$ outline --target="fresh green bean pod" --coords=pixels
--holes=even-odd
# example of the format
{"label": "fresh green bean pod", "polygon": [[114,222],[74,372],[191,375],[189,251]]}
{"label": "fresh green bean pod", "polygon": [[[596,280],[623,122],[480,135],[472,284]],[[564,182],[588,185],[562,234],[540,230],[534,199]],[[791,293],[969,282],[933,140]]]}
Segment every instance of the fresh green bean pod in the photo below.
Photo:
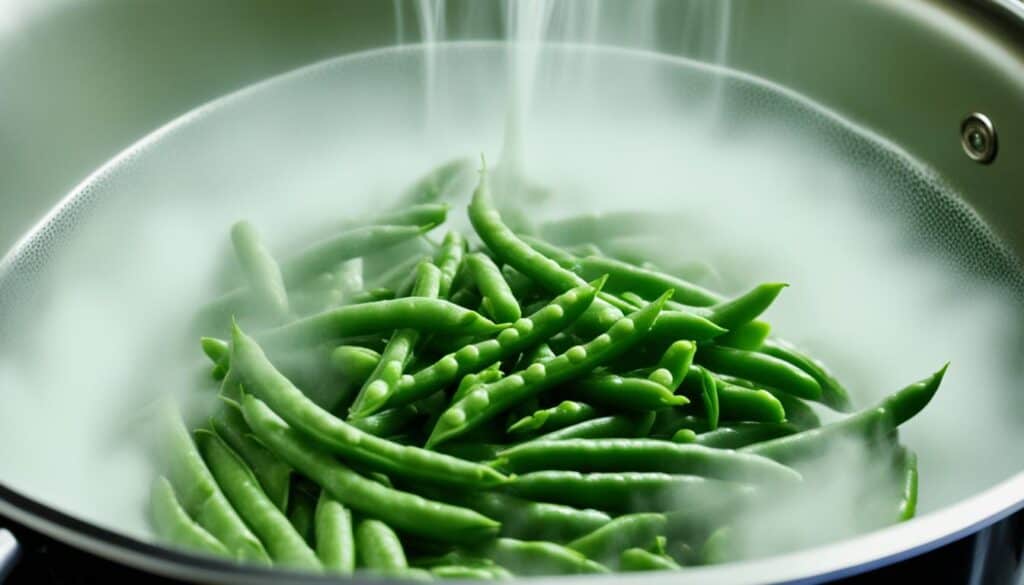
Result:
{"label": "fresh green bean pod", "polygon": [[220,339],[209,337],[201,337],[201,346],[204,352],[214,365],[212,375],[215,380],[221,380],[226,374],[229,367],[228,358],[230,350],[228,343]]}
{"label": "fresh green bean pod", "polygon": [[719,303],[697,312],[711,321],[724,328],[733,331],[751,322],[762,314],[788,285],[784,283],[763,283],[743,294],[734,298]]}
{"label": "fresh green bean pod", "polygon": [[901,468],[902,476],[902,495],[898,512],[898,518],[901,522],[915,517],[917,505],[919,478],[917,456],[915,452],[903,446],[895,459]]}
{"label": "fresh green bean pod", "polygon": [[353,572],[356,564],[355,543],[351,514],[349,510],[325,491],[321,491],[315,511],[315,540],[316,552],[325,570],[331,573],[349,575]]}
{"label": "fresh green bean pod", "polygon": [[292,429],[261,401],[247,394],[242,396],[242,410],[246,420],[255,433],[269,448],[302,473],[317,483],[337,501],[358,512],[371,515],[404,532],[445,542],[470,543],[492,536],[498,532],[500,524],[473,511],[428,500],[415,495],[390,488],[361,476],[340,463],[337,459]]}
{"label": "fresh green bean pod", "polygon": [[285,284],[281,269],[270,253],[263,245],[254,227],[249,222],[241,221],[231,227],[231,238],[237,259],[252,295],[254,295],[261,308],[269,313],[276,322],[284,321],[290,313]]}
{"label": "fresh green bean pod", "polygon": [[717,498],[733,497],[752,488],[737,483],[694,476],[649,472],[601,473],[582,474],[574,471],[540,471],[513,477],[503,488],[509,493],[528,499],[562,504],[582,508],[592,508],[614,512],[627,510],[634,511],[656,511],[677,509],[699,501],[713,501]]}
{"label": "fresh green bean pod", "polygon": [[279,510],[283,512],[287,510],[293,469],[268,450],[251,435],[251,431],[238,410],[231,407],[221,408],[215,417],[211,418],[211,426],[220,438],[243,459],[253,472],[263,490]]}
{"label": "fresh green bean pod", "polygon": [[677,430],[671,437],[670,441],[674,443],[685,444],[696,443],[698,436],[696,432],[691,429],[684,429],[686,428]]}
{"label": "fresh green bean pod", "polygon": [[714,371],[747,379],[757,384],[777,389],[797,397],[813,400],[821,400],[822,388],[815,379],[798,368],[784,361],[764,354],[722,347],[704,346],[697,352],[696,361]]}
{"label": "fresh green bean pod", "polygon": [[459,378],[481,370],[488,366],[540,344],[575,321],[590,306],[603,282],[599,280],[572,289],[558,296],[547,305],[528,317],[520,320],[491,339],[467,346],[445,356],[433,364],[411,376],[403,376],[387,406],[394,407],[423,398]]}
{"label": "fresh green bean pod", "polygon": [[354,229],[320,241],[281,263],[281,268],[285,282],[290,285],[329,270],[343,261],[379,252],[387,248],[418,237],[438,224],[432,223],[424,225],[375,225]]}
{"label": "fresh green bean pod", "polygon": [[470,394],[451,406],[439,419],[427,441],[428,448],[439,443],[461,435],[475,428],[516,404],[543,391],[581,376],[626,351],[648,331],[667,297],[663,297],[643,309],[617,321],[605,332],[585,345],[575,346],[548,362],[532,364],[527,368],[486,386],[473,390]]}
{"label": "fresh green bean pod", "polygon": [[696,435],[695,440],[697,444],[718,449],[737,449],[765,441],[797,433],[800,429],[789,423],[752,423],[742,422],[729,426],[723,426],[713,430]]}
{"label": "fresh green bean pod", "polygon": [[659,351],[663,351],[674,342],[681,340],[688,340],[700,342],[712,340],[725,333],[725,329],[706,318],[697,314],[688,312],[665,310],[659,316],[651,330],[647,343]]}
{"label": "fresh green bean pod", "polygon": [[564,428],[580,422],[590,420],[598,416],[598,411],[591,406],[580,402],[568,401],[563,401],[556,406],[536,411],[529,415],[518,420],[508,428],[508,434],[521,436],[536,433],[548,432]]}
{"label": "fresh green bean pod", "polygon": [[472,272],[474,281],[481,292],[485,303],[490,307],[491,315],[497,322],[510,323],[519,319],[522,315],[518,300],[512,291],[498,267],[489,257],[480,253],[473,253],[466,256],[466,263],[468,270]]}
{"label": "fresh green bean pod", "polygon": [[309,548],[301,535],[295,531],[285,516],[266,495],[255,476],[240,457],[236,454],[214,433],[200,429],[195,434],[195,440],[199,450],[226,496],[238,513],[259,537],[275,563],[295,568],[320,569],[320,563],[314,552]]}
{"label": "fresh green bean pod", "polygon": [[178,501],[173,488],[166,477],[160,476],[152,485],[150,499],[150,518],[157,535],[169,543],[190,550],[221,556],[231,556],[226,546],[192,519]]}
{"label": "fresh green bean pod", "polygon": [[404,328],[440,333],[479,335],[492,334],[504,329],[479,314],[444,300],[414,297],[343,306],[294,321],[286,325],[269,330],[261,335],[261,339],[267,344],[289,346],[306,345]]}
{"label": "fresh green bean pod", "polygon": [[785,421],[797,427],[801,430],[816,428],[821,426],[820,416],[805,402],[801,399],[779,391],[773,390],[768,390],[779,402],[782,406],[785,412]]}
{"label": "fresh green bean pod", "polygon": [[664,515],[656,513],[641,513],[620,516],[594,531],[571,542],[567,546],[591,559],[604,564],[613,564],[623,551],[630,548],[646,546],[653,542],[655,538],[666,534],[666,519]]}
{"label": "fresh green bean pod", "polygon": [[[350,417],[357,418],[368,416],[380,410],[394,393],[398,382],[403,374],[406,364],[410,359],[420,336],[419,330],[408,328],[395,331],[388,343],[377,366],[363,385],[350,409]],[[437,298],[441,290],[442,272],[431,263],[421,263],[417,269],[417,278],[411,296],[423,298]]]}
{"label": "fresh green bean pod", "polygon": [[622,410],[643,412],[687,404],[689,400],[684,396],[675,394],[663,384],[642,378],[612,374],[593,374],[573,382],[567,386],[565,391],[574,399],[604,407]]}
{"label": "fresh green bean pod", "polygon": [[[603,277],[603,273],[585,280],[572,271],[561,266],[557,262],[530,246],[505,225],[492,200],[488,175],[484,170],[468,209],[471,222],[478,235],[501,263],[510,265],[552,293],[558,294]],[[619,310],[598,298],[581,317],[577,326],[588,332],[596,332],[606,329],[624,314]]]}
{"label": "fresh green bean pod", "polygon": [[410,424],[425,417],[442,412],[448,403],[447,397],[443,391],[439,391],[434,394],[418,402],[395,408],[382,411],[367,417],[348,421],[351,425],[365,432],[378,437],[390,437],[398,435],[407,429]]}
{"label": "fresh green bean pod", "polygon": [[507,264],[502,266],[501,273],[515,296],[522,301],[542,296],[545,291],[531,279],[513,267]]}
{"label": "fresh green bean pod", "polygon": [[823,363],[811,357],[789,342],[777,339],[768,339],[758,348],[761,352],[789,363],[800,369],[816,380],[822,388],[822,403],[831,408],[840,412],[850,412],[852,408],[852,403],[848,392],[835,378]]}
{"label": "fresh green bean pod", "polygon": [[453,283],[463,263],[467,248],[467,244],[463,236],[458,231],[450,231],[446,235],[435,257],[434,261],[441,273],[440,284],[438,294],[438,298],[447,298],[451,292]]}
{"label": "fresh green bean pod", "polygon": [[619,558],[618,567],[620,571],[629,572],[635,572],[669,570],[678,570],[682,567],[672,559],[664,555],[652,553],[641,548],[631,548],[622,552]]}
{"label": "fresh green bean pod", "polygon": [[512,538],[558,542],[567,542],[597,529],[611,521],[611,517],[603,512],[591,509],[579,509],[567,506],[525,500],[509,495],[496,492],[477,492],[458,496],[453,502],[473,509],[501,523],[501,536]]}
{"label": "fresh green bean pod", "polygon": [[264,547],[231,505],[214,478],[195,445],[180,416],[173,407],[166,406],[162,414],[163,438],[162,453],[166,476],[173,487],[181,506],[191,518],[222,543],[234,558],[269,565],[270,559]]}
{"label": "fresh green bean pod", "polygon": [[607,291],[614,294],[625,292],[634,292],[644,298],[655,298],[669,291],[673,291],[672,299],[676,302],[695,307],[712,306],[725,300],[722,296],[697,285],[667,274],[639,267],[607,257],[590,256],[576,260],[576,269],[582,278],[589,279],[606,274],[610,276]]}
{"label": "fresh green bean pod", "polygon": [[554,261],[563,268],[569,270],[573,270],[578,260],[574,255],[560,247],[549,243],[538,237],[525,234],[517,234],[522,241],[541,254]]}
{"label": "fresh green bean pod", "polygon": [[815,456],[823,451],[838,438],[851,437],[873,440],[889,433],[921,411],[930,401],[940,385],[948,364],[930,376],[907,386],[886,398],[873,407],[860,411],[842,420],[799,433],[744,447],[742,451],[761,455],[785,463]]}
{"label": "fresh green bean pod", "polygon": [[771,324],[762,320],[755,319],[736,328],[720,336],[715,339],[716,344],[737,349],[752,351],[760,350],[767,339],[771,332]]}
{"label": "fresh green bean pod", "polygon": [[500,362],[496,362],[484,370],[475,373],[465,375],[460,381],[452,398],[451,403],[455,403],[463,398],[478,387],[495,382],[503,377],[504,373],[500,370]]}
{"label": "fresh green bean pod", "polygon": [[431,257],[426,255],[415,255],[392,266],[387,270],[371,280],[373,288],[394,291],[397,297],[397,291],[410,274],[415,272],[416,267],[423,262],[427,261],[431,261]]}
{"label": "fresh green bean pod", "polygon": [[430,452],[420,448],[403,445],[368,434],[346,423],[315,404],[270,364],[259,345],[236,326],[233,331],[232,350],[233,370],[237,369],[243,380],[245,389],[267,403],[286,421],[316,441],[319,446],[332,452],[352,459],[373,469],[405,478],[423,480],[445,484],[482,487],[499,483],[504,479],[500,474],[485,466]]}
{"label": "fresh green bean pod", "polygon": [[649,412],[644,414],[634,415],[614,415],[596,418],[577,423],[545,434],[535,438],[533,441],[556,441],[572,439],[627,438],[647,436],[655,419],[655,413]]}
{"label": "fresh green bean pod", "polygon": [[400,210],[409,205],[424,204],[432,203],[452,197],[454,188],[462,178],[470,176],[475,168],[475,160],[467,157],[460,157],[445,162],[435,167],[416,181],[402,193],[398,200],[397,206]]}
{"label": "fresh green bean pod", "polygon": [[502,566],[506,567],[517,575],[531,576],[536,575],[609,573],[606,567],[588,559],[583,555],[573,550],[554,543],[539,541],[523,541],[506,538],[499,538],[492,544],[484,548],[484,554]]}
{"label": "fresh green bean pod", "polygon": [[[704,413],[709,426],[712,430],[718,427],[721,411],[719,391],[719,385],[710,372],[703,368],[700,372],[701,397],[704,408]],[[734,398],[730,397],[725,400],[728,402]]]}
{"label": "fresh green bean pod", "polygon": [[658,362],[655,372],[661,370],[668,373],[668,378],[662,383],[673,391],[679,388],[686,376],[692,364],[696,351],[696,344],[691,341],[680,340],[671,344],[665,351]]}
{"label": "fresh green bean pod", "polygon": [[715,449],[699,445],[678,444],[654,439],[570,439],[558,441],[533,441],[517,445],[499,454],[503,466],[516,474],[540,470],[567,470],[583,472],[656,472],[693,475],[750,483],[798,482],[802,479],[799,473],[770,459],[722,449]]}
{"label": "fresh green bean pod", "polygon": [[375,571],[386,572],[396,571],[408,568],[408,564],[402,544],[395,532],[386,523],[373,519],[364,519],[357,524],[355,531],[355,548],[359,567]]}
{"label": "fresh green bean pod", "polygon": [[[759,389],[755,386],[743,387],[725,381],[725,377],[718,375],[703,367],[694,365],[689,371],[681,387],[689,394],[705,396],[710,394],[708,376],[714,378],[715,392],[720,420],[782,423],[786,420],[787,413],[778,397],[767,391]],[[716,425],[711,425],[711,421],[704,419],[710,431]]]}

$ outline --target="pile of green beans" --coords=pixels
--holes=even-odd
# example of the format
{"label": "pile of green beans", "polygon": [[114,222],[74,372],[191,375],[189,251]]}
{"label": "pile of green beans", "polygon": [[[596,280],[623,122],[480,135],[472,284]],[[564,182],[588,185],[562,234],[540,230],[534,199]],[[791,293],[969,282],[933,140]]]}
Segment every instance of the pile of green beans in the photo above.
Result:
{"label": "pile of green beans", "polygon": [[[163,409],[158,476],[153,484],[150,513],[154,531],[170,545],[234,560],[342,575],[363,571],[405,579],[500,579],[514,576],[674,570],[736,558],[728,539],[735,522],[752,506],[807,484],[801,471],[840,441],[861,441],[900,486],[880,508],[888,523],[915,515],[918,459],[898,441],[897,428],[928,405],[946,368],[856,412],[851,395],[821,361],[773,334],[762,316],[787,286],[765,282],[729,297],[641,260],[603,255],[618,236],[636,232],[620,224],[623,214],[579,216],[536,227],[548,240],[522,235],[507,226],[492,199],[485,169],[467,210],[475,235],[450,230],[439,240],[429,234],[449,220],[448,187],[473,168],[461,159],[439,167],[402,196],[406,206],[365,222],[345,222],[341,231],[278,259],[253,226],[241,221],[230,229],[241,281],[198,313],[196,323],[220,400],[215,410],[187,423],[176,405]],[[818,414],[826,410],[845,414],[824,425]]]}

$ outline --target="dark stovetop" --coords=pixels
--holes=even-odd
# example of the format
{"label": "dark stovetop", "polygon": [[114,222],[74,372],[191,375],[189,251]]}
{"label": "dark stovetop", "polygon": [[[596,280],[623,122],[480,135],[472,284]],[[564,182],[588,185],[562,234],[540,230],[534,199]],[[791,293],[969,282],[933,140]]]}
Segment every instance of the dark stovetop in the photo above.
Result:
{"label": "dark stovetop", "polygon": [[[979,585],[1024,585],[1021,569],[1024,565],[1024,510],[989,529],[896,565],[856,577],[835,581],[835,585],[862,585],[892,582]],[[6,585],[102,585],[127,579],[129,583],[145,583],[153,585],[171,585],[179,582],[159,578],[112,563],[75,549],[0,517],[0,525],[11,530],[22,545],[22,558],[9,576]]]}

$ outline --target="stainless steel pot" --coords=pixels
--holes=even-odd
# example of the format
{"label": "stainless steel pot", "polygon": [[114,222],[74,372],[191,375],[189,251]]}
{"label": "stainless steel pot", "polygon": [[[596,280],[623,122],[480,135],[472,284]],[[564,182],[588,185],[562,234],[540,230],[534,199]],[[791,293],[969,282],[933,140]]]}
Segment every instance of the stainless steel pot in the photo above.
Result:
{"label": "stainless steel pot", "polygon": [[[245,84],[327,56],[395,43],[397,35],[393,5],[352,0],[341,2],[150,3],[143,11],[126,0],[43,6],[33,3],[9,2],[15,26],[0,37],[0,77],[11,85],[0,105],[0,120],[6,129],[0,139],[0,156],[10,171],[0,175],[0,243],[10,243],[76,181],[126,145],[177,114]],[[817,2],[734,0],[725,64],[787,86],[870,128],[941,172],[1019,256],[1024,258],[1024,165],[1020,154],[1024,127],[1024,7],[1015,0],[952,2],[909,0],[900,2],[823,0]],[[857,573],[915,556],[991,525],[1024,507],[1024,471],[979,494],[909,523],[818,549],[735,565],[694,570],[690,577],[700,583],[745,583],[755,574],[775,582],[812,582]],[[0,514],[91,552],[136,567],[189,580],[225,582],[321,582],[312,577],[250,569],[175,553],[90,525],[5,487],[0,467]],[[656,8],[665,15],[650,47],[668,53],[708,57],[678,36],[678,4],[661,0]],[[0,576],[17,549],[0,531]],[[471,0],[453,3],[448,16],[458,37],[458,19]],[[634,40],[616,37],[610,25],[606,41],[629,45]],[[601,9],[613,21],[617,4],[610,0]],[[995,144],[994,159],[986,152]]]}

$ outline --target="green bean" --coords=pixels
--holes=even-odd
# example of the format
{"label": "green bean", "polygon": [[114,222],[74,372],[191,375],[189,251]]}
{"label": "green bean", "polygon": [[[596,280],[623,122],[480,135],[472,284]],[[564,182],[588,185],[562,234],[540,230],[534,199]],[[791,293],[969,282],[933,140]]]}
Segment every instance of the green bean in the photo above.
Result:
{"label": "green bean", "polygon": [[662,371],[667,372],[668,377],[664,379],[659,378],[665,386],[674,391],[681,385],[692,364],[696,351],[696,346],[692,341],[681,340],[675,342],[664,352],[657,365],[655,372]]}
{"label": "green bean", "polygon": [[453,403],[458,401],[480,386],[495,382],[503,377],[504,373],[500,370],[500,362],[496,362],[491,366],[477,373],[464,375],[451,399]]}
{"label": "green bean", "polygon": [[343,306],[294,321],[286,325],[269,330],[261,336],[265,343],[291,346],[316,343],[404,328],[441,333],[451,333],[473,335],[483,335],[495,333],[503,329],[479,314],[444,300],[414,297]]}
{"label": "green bean", "polygon": [[286,566],[309,569],[318,569],[321,565],[314,552],[308,547],[303,539],[292,527],[284,515],[264,493],[255,476],[240,457],[236,454],[215,434],[203,429],[195,432],[195,440],[199,450],[227,498],[245,521],[260,538],[273,560]]}
{"label": "green bean", "polygon": [[487,464],[495,459],[500,451],[507,446],[503,444],[496,444],[487,441],[494,439],[491,437],[467,437],[465,441],[445,443],[436,447],[436,451],[463,460]]}
{"label": "green bean", "polygon": [[774,301],[781,292],[789,284],[781,283],[764,283],[737,297],[716,304],[704,310],[696,310],[697,314],[704,316],[709,320],[728,330],[735,330],[751,322],[763,313]]}
{"label": "green bean", "polygon": [[553,260],[561,267],[568,270],[572,270],[575,266],[578,260],[575,256],[562,248],[551,244],[538,237],[518,233],[518,237],[526,244],[544,256]]}
{"label": "green bean", "polygon": [[795,434],[744,447],[742,451],[762,455],[784,463],[806,458],[820,453],[837,438],[854,437],[870,440],[891,432],[923,409],[935,394],[947,369],[948,364],[930,376],[907,386],[886,398],[873,407],[860,411],[842,420]]}
{"label": "green bean", "polygon": [[384,287],[379,287],[356,293],[347,299],[347,303],[352,305],[384,300],[393,300],[396,296],[395,291]]}
{"label": "green bean", "polygon": [[606,567],[588,559],[583,555],[573,550],[554,543],[538,541],[523,541],[506,538],[500,538],[484,549],[484,553],[501,565],[507,567],[514,573],[518,575],[586,574],[610,572]]}
{"label": "green bean", "polygon": [[664,555],[656,554],[652,553],[640,548],[631,548],[622,552],[619,558],[619,570],[627,572],[655,571],[664,570],[676,570],[681,569],[680,565],[670,558]]}
{"label": "green bean", "polygon": [[655,419],[655,413],[649,412],[639,415],[615,415],[591,419],[550,432],[535,438],[534,441],[555,441],[573,439],[624,438],[647,436]]}
{"label": "green bean", "polygon": [[648,545],[658,536],[663,536],[666,531],[666,518],[662,514],[652,513],[622,515],[594,531],[571,542],[567,546],[593,560],[606,564],[616,562],[621,552],[629,548]]}
{"label": "green bean", "polygon": [[465,258],[468,269],[472,272],[474,281],[481,292],[485,306],[489,306],[491,315],[497,322],[508,323],[518,320],[522,315],[518,301],[499,269],[490,258],[480,253],[472,253]]}
{"label": "green bean", "polygon": [[847,390],[836,380],[823,363],[811,357],[789,342],[777,339],[769,339],[763,343],[760,349],[763,353],[790,363],[803,371],[816,380],[822,388],[822,401],[826,406],[841,412],[848,412],[852,410],[852,404]]}
{"label": "green bean", "polygon": [[782,392],[769,389],[767,391],[773,395],[783,407],[785,414],[785,420],[799,429],[803,430],[820,427],[821,423],[819,416],[807,403],[800,399]]}
{"label": "green bean", "polygon": [[513,435],[525,435],[537,432],[551,431],[561,429],[583,421],[590,420],[598,416],[598,411],[591,406],[580,402],[564,401],[553,407],[540,410],[520,419],[508,428],[508,434]]}
{"label": "green bean", "polygon": [[391,437],[402,433],[413,421],[433,413],[440,414],[447,404],[447,397],[443,391],[438,391],[433,395],[415,403],[382,411],[367,417],[348,421],[351,425],[367,433],[380,437]]}
{"label": "green bean", "polygon": [[687,429],[680,429],[675,432],[670,439],[673,443],[685,444],[697,442],[697,433],[691,429]]}
{"label": "green bean", "polygon": [[641,412],[661,409],[672,406],[679,406],[690,402],[685,396],[675,394],[663,384],[642,378],[609,374],[595,374],[580,379],[568,385],[565,391],[575,399],[605,407]]}
{"label": "green bean", "polygon": [[332,573],[349,575],[353,572],[355,565],[355,543],[353,531],[351,513],[339,502],[331,497],[326,491],[321,491],[315,512],[315,526],[316,552],[325,570]]}
{"label": "green bean", "polygon": [[508,264],[502,266],[501,272],[505,280],[516,297],[521,300],[532,299],[543,295],[544,291],[531,279]]}
{"label": "green bean", "polygon": [[708,538],[701,549],[700,555],[701,559],[704,564],[719,564],[727,562],[734,559],[736,553],[731,528],[727,526],[723,526],[714,531]]}
{"label": "green bean", "polygon": [[167,477],[187,514],[212,535],[222,542],[234,558],[261,563],[269,564],[270,558],[259,540],[246,525],[224,495],[192,440],[179,415],[172,406],[165,406],[162,412],[163,438],[164,442],[162,450]]}
{"label": "green bean", "polygon": [[390,526],[378,520],[372,519],[364,519],[357,524],[355,531],[355,545],[359,568],[387,572],[409,568],[403,547],[398,537]]}
{"label": "green bean", "polygon": [[904,446],[897,454],[896,461],[901,466],[902,480],[902,495],[897,516],[901,522],[915,517],[918,497],[918,488],[919,478],[917,454]]}
{"label": "green bean", "polygon": [[381,359],[381,354],[366,347],[342,345],[335,348],[330,355],[330,363],[338,372],[346,375],[348,379],[361,385],[371,374]]}
{"label": "green bean", "polygon": [[567,506],[525,500],[509,495],[493,492],[475,492],[456,496],[455,503],[475,510],[501,523],[501,536],[513,538],[562,542],[569,541],[591,532],[611,521],[611,517],[604,513],[593,509],[579,509]]}
{"label": "green bean", "polygon": [[584,284],[561,294],[544,307],[526,318],[518,320],[513,326],[501,332],[494,338],[461,348],[411,376],[403,376],[387,406],[394,407],[414,401],[428,395],[461,377],[481,370],[487,366],[524,351],[543,342],[572,323],[589,307],[603,282],[599,280],[591,284]]}
{"label": "green bean", "polygon": [[[713,430],[718,427],[721,412],[719,390],[717,382],[708,370],[702,369],[700,372],[701,396],[705,412],[705,416],[709,426]],[[725,399],[728,403],[730,398]]]}
{"label": "green bean", "polygon": [[285,320],[289,314],[288,300],[282,271],[273,257],[261,242],[254,227],[246,221],[235,223],[231,230],[231,238],[236,256],[251,293],[258,299],[259,305],[271,315],[272,319],[279,322]]}
{"label": "green bean", "polygon": [[434,168],[411,185],[399,198],[397,206],[403,209],[406,205],[415,204],[431,203],[450,197],[450,192],[460,178],[471,173],[475,166],[474,159],[461,157],[446,162]]}
{"label": "green bean", "polygon": [[[458,549],[438,555],[428,556],[412,556],[409,561],[411,566],[430,569],[435,567],[450,566],[462,566],[487,569],[494,568],[501,568],[495,564],[493,560],[479,556],[475,556],[468,554],[464,549]],[[414,545],[421,545],[424,543],[414,543]],[[406,548],[413,548],[407,544]]]}
{"label": "green bean", "polygon": [[230,350],[227,342],[220,339],[209,337],[201,337],[201,346],[204,352],[214,365],[212,374],[215,380],[221,380],[226,374],[228,367],[228,355]]}
{"label": "green bean", "polygon": [[519,402],[557,385],[562,384],[583,375],[627,350],[648,331],[667,297],[663,297],[645,308],[614,323],[607,331],[585,345],[575,346],[553,359],[543,364],[535,363],[525,369],[475,390],[451,406],[439,419],[427,441],[428,448],[441,442],[455,437],[475,428]]}
{"label": "green bean", "polygon": [[372,281],[375,288],[385,289],[396,291],[408,277],[410,273],[414,273],[417,266],[423,262],[432,260],[430,256],[420,255],[415,255],[410,258],[394,265],[385,272],[379,275]]}
{"label": "green bean", "polygon": [[513,477],[503,488],[510,493],[529,499],[586,508],[593,508],[613,512],[626,510],[635,511],[676,509],[700,501],[732,496],[751,490],[749,486],[721,480],[700,477],[651,472],[600,473],[582,474],[574,471],[540,471]]}
{"label": "green bean", "polygon": [[467,243],[461,234],[455,231],[450,231],[446,235],[436,255],[434,260],[441,273],[440,284],[438,294],[438,298],[447,298],[452,290],[452,285],[463,263],[464,256],[467,248]]}
{"label": "green bean", "polygon": [[150,500],[150,517],[157,535],[169,543],[188,549],[223,556],[230,556],[228,549],[220,541],[192,519],[178,501],[173,488],[166,477],[160,476],[152,485]]}
{"label": "green bean", "polygon": [[705,432],[711,428],[707,420],[693,415],[687,412],[688,408],[682,409],[665,409],[657,412],[650,430],[651,436],[667,437],[671,436],[679,430],[684,429],[693,430],[697,432]]}
{"label": "green bean", "polygon": [[247,393],[242,398],[242,410],[247,422],[261,440],[280,457],[318,484],[336,500],[356,511],[373,516],[405,532],[446,542],[476,542],[497,533],[500,524],[473,511],[428,500],[415,495],[390,488],[363,477],[347,468],[331,455],[292,429],[262,402]]}
{"label": "green bean", "polygon": [[[773,422],[785,422],[787,414],[779,398],[768,391],[758,389],[753,385],[742,387],[726,381],[726,377],[718,375],[705,368],[695,365],[689,371],[683,383],[683,388],[687,393],[704,395],[708,390],[707,375],[714,377],[715,389],[714,394],[717,399],[720,419],[732,421]],[[705,419],[708,424],[708,430],[714,427]]]}
{"label": "green bean", "polygon": [[[350,409],[350,417],[357,418],[368,416],[381,409],[389,400],[420,337],[419,331],[412,329],[398,329],[391,337],[376,368],[363,385]],[[441,271],[431,263],[421,263],[417,270],[417,277],[412,296],[426,298],[437,298],[440,292],[442,276]]]}
{"label": "green bean", "polygon": [[229,406],[221,409],[217,415],[211,419],[211,426],[220,438],[233,450],[240,455],[245,462],[252,470],[266,494],[279,510],[287,511],[290,487],[293,472],[292,468],[278,458],[253,437],[240,412],[235,408]]}
{"label": "green bean", "polygon": [[[468,209],[471,222],[480,237],[501,263],[510,265],[552,293],[559,294],[590,281],[600,279],[604,274],[597,274],[587,281],[531,247],[504,224],[491,198],[488,176],[484,170]],[[622,312],[603,301],[597,299],[581,317],[578,325],[588,332],[603,330],[622,317]]]}
{"label": "green bean", "polygon": [[339,455],[351,458],[376,470],[402,477],[456,485],[479,487],[500,483],[504,478],[492,469],[414,447],[401,445],[363,432],[333,416],[308,399],[270,364],[263,352],[253,339],[247,336],[236,326],[233,331],[232,350],[232,362],[243,378],[245,389],[268,403],[286,421],[311,437],[323,448]]}
{"label": "green bean", "polygon": [[740,326],[740,327],[730,331],[720,336],[715,339],[716,344],[737,349],[753,351],[760,350],[771,332],[771,326],[768,322],[755,319]]}
{"label": "green bean", "polygon": [[663,294],[667,291],[673,291],[673,298],[676,302],[695,307],[714,305],[723,301],[723,297],[697,285],[667,274],[639,267],[606,257],[591,256],[576,260],[576,270],[582,278],[589,279],[608,274],[609,280],[607,291],[614,294],[625,292],[634,292],[645,298],[654,298]]}
{"label": "green bean", "polygon": [[719,427],[713,430],[696,435],[695,440],[697,444],[720,449],[737,449],[757,443],[793,434],[799,432],[799,428],[789,423],[745,423],[741,422],[734,425]]}
{"label": "green bean", "polygon": [[726,332],[726,330],[704,317],[693,313],[677,311],[665,310],[659,316],[651,330],[647,343],[662,351],[671,344],[679,340],[706,341],[713,339]]}
{"label": "green bean", "polygon": [[738,376],[801,398],[819,400],[822,395],[822,388],[815,379],[796,367],[782,360],[763,354],[723,347],[703,346],[697,354],[696,361],[717,372]]}
{"label": "green bean", "polygon": [[373,253],[378,253],[384,249],[418,237],[434,227],[436,223],[408,226],[374,225],[348,231],[314,244],[298,254],[282,262],[281,267],[285,282],[289,284],[297,283],[330,269],[343,261]]}
{"label": "green bean", "polygon": [[752,457],[746,454],[698,445],[679,444],[651,439],[570,439],[558,441],[533,441],[521,444],[499,454],[503,466],[516,473],[544,470],[567,470],[585,472],[655,472],[696,475],[720,479],[757,483],[772,482],[798,482],[802,478],[798,472],[764,457]]}

